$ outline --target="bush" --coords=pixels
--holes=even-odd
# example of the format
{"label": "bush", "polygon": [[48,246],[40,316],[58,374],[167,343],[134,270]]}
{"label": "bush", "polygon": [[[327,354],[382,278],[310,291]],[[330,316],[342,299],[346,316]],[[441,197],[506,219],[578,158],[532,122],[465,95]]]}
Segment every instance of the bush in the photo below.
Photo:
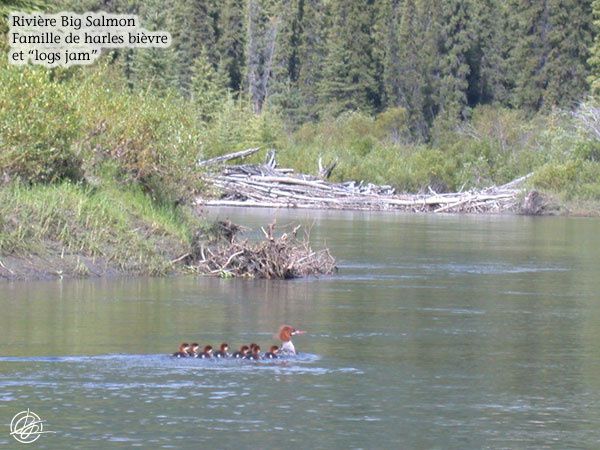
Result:
{"label": "bush", "polygon": [[581,167],[581,163],[574,161],[569,161],[565,163],[549,163],[543,166],[536,171],[533,177],[533,183],[536,188],[542,189],[546,189],[551,191],[558,192],[565,190],[575,183],[577,179],[579,171]]}
{"label": "bush", "polygon": [[88,180],[101,178],[107,164],[112,168],[108,173],[121,183],[139,185],[156,200],[170,203],[187,201],[200,187],[199,173],[195,166],[200,154],[202,125],[192,103],[171,92],[161,96],[153,92],[128,90],[117,71],[101,63],[83,78],[75,81],[77,88],[72,87],[74,95],[79,99],[76,104],[83,121],[84,138],[77,144],[85,158],[84,169]]}
{"label": "bush", "polygon": [[17,179],[27,183],[52,182],[64,179],[79,180],[81,176],[82,159],[74,150],[73,142],[81,136],[82,119],[73,104],[68,87],[50,80],[50,72],[44,69],[27,67],[9,67],[7,62],[3,61],[0,65],[0,173],[4,182]]}
{"label": "bush", "polygon": [[574,149],[573,156],[584,161],[600,162],[600,141],[595,140],[593,141],[586,141],[577,143]]}
{"label": "bush", "polygon": [[250,103],[247,99],[238,99],[228,96],[224,101],[222,108],[216,113],[209,125],[203,130],[201,150],[206,157],[213,157],[240,150],[253,147],[261,147],[266,148],[279,147],[283,138],[283,125],[281,120],[278,116],[267,109],[259,115],[255,114]]}
{"label": "bush", "polygon": [[396,143],[409,142],[411,137],[409,118],[406,108],[396,107],[394,108],[390,108],[378,115],[375,120],[374,127],[375,127],[374,131],[380,140],[388,140],[392,143]]}

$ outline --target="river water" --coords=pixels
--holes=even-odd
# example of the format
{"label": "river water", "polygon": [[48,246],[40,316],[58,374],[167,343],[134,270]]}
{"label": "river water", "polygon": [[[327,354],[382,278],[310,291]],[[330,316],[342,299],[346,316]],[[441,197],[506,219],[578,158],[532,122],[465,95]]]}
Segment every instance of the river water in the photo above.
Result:
{"label": "river water", "polygon": [[[89,280],[0,284],[0,447],[15,448],[18,444],[10,435],[9,424],[16,413],[29,409],[46,421],[44,430],[56,433],[41,435],[33,447],[53,449],[162,448],[329,448],[351,449],[600,448],[600,222],[594,219],[409,215],[372,213],[222,209],[209,214],[254,227],[277,218],[279,224],[298,221],[312,227],[311,236],[315,246],[325,243],[337,258],[340,270],[335,276],[289,281],[253,281],[192,278]],[[272,335],[283,322],[309,331],[293,341],[302,355],[294,360],[268,362],[210,361],[168,358],[182,340],[218,345],[224,339],[234,346],[254,341],[264,347],[276,341]]]}

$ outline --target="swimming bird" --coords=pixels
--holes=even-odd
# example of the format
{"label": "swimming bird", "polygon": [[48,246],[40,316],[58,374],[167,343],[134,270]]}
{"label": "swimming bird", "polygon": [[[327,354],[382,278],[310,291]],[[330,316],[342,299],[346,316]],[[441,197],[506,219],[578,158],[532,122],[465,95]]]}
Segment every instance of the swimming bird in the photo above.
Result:
{"label": "swimming bird", "polygon": [[228,352],[229,348],[227,343],[222,343],[220,347],[220,350],[214,353],[214,357],[219,358],[227,358],[231,356]]}
{"label": "swimming bird", "polygon": [[249,347],[246,345],[242,345],[240,348],[240,350],[236,352],[232,355],[232,357],[237,359],[244,358],[247,354],[249,350]]}
{"label": "swimming bird", "polygon": [[266,352],[263,356],[264,359],[276,359],[278,358],[277,354],[279,350],[279,347],[275,345],[273,345],[272,347],[271,345],[269,352]]}
{"label": "swimming bird", "polygon": [[254,344],[254,347],[252,348],[252,352],[250,353],[245,356],[245,359],[255,360],[259,360],[260,358],[260,347],[258,344]]}
{"label": "swimming bird", "polygon": [[210,359],[212,356],[213,351],[213,347],[209,345],[208,345],[204,347],[203,353],[199,354],[198,357],[198,358],[205,359]]}
{"label": "swimming bird", "polygon": [[198,353],[199,345],[198,343],[193,343],[192,342],[191,347],[187,352],[189,357],[198,357]]}
{"label": "swimming bird", "polygon": [[283,343],[279,352],[279,354],[284,355],[296,355],[297,353],[293,344],[290,338],[295,335],[304,334],[305,331],[298,330],[291,326],[287,325],[282,325],[279,330],[279,338]]}
{"label": "swimming bird", "polygon": [[177,352],[173,353],[172,357],[187,357],[189,356],[188,352],[190,348],[188,343],[183,342],[185,343],[180,344],[179,349]]}

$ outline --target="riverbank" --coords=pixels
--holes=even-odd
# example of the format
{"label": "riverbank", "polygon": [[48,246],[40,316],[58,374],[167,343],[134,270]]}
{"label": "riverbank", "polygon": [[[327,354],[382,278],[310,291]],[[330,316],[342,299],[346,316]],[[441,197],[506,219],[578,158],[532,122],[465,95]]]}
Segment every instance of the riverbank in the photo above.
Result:
{"label": "riverbank", "polygon": [[12,280],[52,279],[119,276],[158,276],[192,274],[224,277],[267,278],[289,278],[332,273],[335,269],[335,260],[326,248],[312,250],[308,231],[299,231],[301,227],[275,229],[275,223],[263,228],[264,240],[250,242],[235,235],[244,229],[227,221],[208,221],[188,205],[166,205],[157,202],[137,188],[126,189],[108,186],[97,188],[65,182],[60,184],[28,186],[12,184],[0,188],[0,279]]}
{"label": "riverbank", "polygon": [[[232,245],[219,243],[214,262],[207,259],[206,244],[218,234],[213,223],[203,218],[187,206],[164,206],[156,203],[146,194],[137,189],[92,188],[70,183],[53,185],[41,185],[30,187],[11,185],[0,188],[0,280],[40,280],[97,277],[136,276],[159,276],[207,273],[220,276],[248,276],[246,268],[254,269],[256,265],[249,256],[254,253],[262,257],[253,260],[272,261],[264,256],[271,243],[279,256],[280,243],[268,237],[255,248],[241,248],[239,241]],[[598,216],[598,204],[561,205],[556,197],[544,196],[540,201],[549,206],[541,210],[544,214],[565,215]],[[306,255],[321,254],[296,243],[291,248],[308,249]],[[294,250],[296,260],[307,261]],[[274,275],[278,270],[267,269]]]}
{"label": "riverbank", "polygon": [[179,258],[188,252],[193,240],[194,230],[207,229],[207,223],[195,215],[192,210],[181,207],[160,205],[138,189],[119,189],[112,187],[93,188],[66,182],[61,184],[29,186],[11,184],[0,189],[0,279],[45,279],[121,275],[163,275],[180,271]]}

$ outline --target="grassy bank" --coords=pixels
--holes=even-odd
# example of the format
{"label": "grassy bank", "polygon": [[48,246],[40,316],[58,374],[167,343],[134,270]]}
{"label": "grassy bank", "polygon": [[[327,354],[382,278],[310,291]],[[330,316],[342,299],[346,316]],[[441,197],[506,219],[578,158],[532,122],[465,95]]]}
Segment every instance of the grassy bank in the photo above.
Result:
{"label": "grassy bank", "polygon": [[159,205],[138,189],[92,188],[65,182],[59,184],[28,187],[16,184],[0,189],[0,253],[3,264],[0,268],[0,276],[8,278],[34,277],[41,278],[60,276],[73,277],[122,273],[145,275],[162,275],[177,270],[181,265],[172,262],[190,251],[193,236],[192,231],[200,229],[205,225],[187,209]]}
{"label": "grassy bank", "polygon": [[99,65],[90,71],[8,67],[4,62],[0,64],[0,258],[0,276],[11,278],[25,277],[78,276],[112,273],[164,275],[176,268],[172,261],[189,251],[193,234],[206,225],[191,212],[190,200],[202,187],[199,175],[194,169],[202,126],[189,105],[176,95],[160,97],[148,93],[130,91],[109,66]]}

